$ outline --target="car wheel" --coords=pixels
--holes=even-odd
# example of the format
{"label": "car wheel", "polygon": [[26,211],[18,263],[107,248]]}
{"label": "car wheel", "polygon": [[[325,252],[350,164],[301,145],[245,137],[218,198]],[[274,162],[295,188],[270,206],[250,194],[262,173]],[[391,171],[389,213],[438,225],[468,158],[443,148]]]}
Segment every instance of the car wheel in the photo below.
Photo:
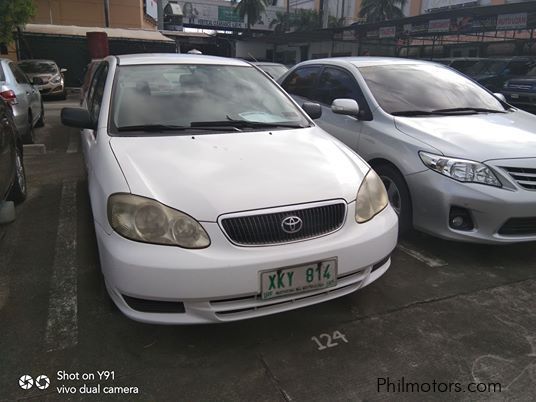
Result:
{"label": "car wheel", "polygon": [[399,217],[399,233],[402,234],[407,233],[412,227],[412,211],[411,200],[408,187],[403,177],[397,169],[389,165],[379,165],[374,168],[377,173],[380,177],[386,188],[388,196],[389,202]]}
{"label": "car wheel", "polygon": [[34,127],[32,121],[32,116],[33,115],[29,114],[29,129],[26,134],[22,136],[23,143],[26,144],[33,144],[34,142]]}
{"label": "car wheel", "polygon": [[13,201],[17,203],[23,202],[26,198],[27,194],[27,185],[22,153],[18,146],[16,150],[15,165],[15,172],[16,172],[14,181],[12,185],[8,200]]}
{"label": "car wheel", "polygon": [[41,101],[41,115],[39,119],[36,123],[35,127],[43,127],[45,124],[45,110],[44,108],[43,101]]}

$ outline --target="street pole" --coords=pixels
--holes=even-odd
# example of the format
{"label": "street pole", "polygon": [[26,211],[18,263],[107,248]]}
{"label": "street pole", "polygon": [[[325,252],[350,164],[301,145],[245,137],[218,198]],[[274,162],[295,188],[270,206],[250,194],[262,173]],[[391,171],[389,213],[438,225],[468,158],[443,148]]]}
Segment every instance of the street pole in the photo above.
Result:
{"label": "street pole", "polygon": [[105,23],[105,27],[110,27],[109,10],[109,0],[104,0],[104,11]]}
{"label": "street pole", "polygon": [[157,0],[157,18],[158,30],[163,32],[164,28],[164,0]]}

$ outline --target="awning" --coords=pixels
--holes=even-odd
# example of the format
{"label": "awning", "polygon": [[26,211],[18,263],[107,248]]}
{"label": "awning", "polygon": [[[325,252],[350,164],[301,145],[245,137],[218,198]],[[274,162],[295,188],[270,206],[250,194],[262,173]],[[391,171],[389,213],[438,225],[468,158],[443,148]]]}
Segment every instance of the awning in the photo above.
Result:
{"label": "awning", "polygon": [[106,32],[110,39],[119,39],[158,42],[173,42],[173,40],[163,35],[158,31],[152,30],[133,29],[113,28],[93,27],[71,26],[44,24],[26,24],[22,31],[27,34],[57,36],[76,36],[85,37],[87,32]]}

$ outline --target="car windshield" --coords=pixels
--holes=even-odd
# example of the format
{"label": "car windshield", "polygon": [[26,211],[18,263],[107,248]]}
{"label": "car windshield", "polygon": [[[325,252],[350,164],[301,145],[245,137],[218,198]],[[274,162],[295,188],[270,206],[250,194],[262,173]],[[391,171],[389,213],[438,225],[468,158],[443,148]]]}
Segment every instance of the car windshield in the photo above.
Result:
{"label": "car windshield", "polygon": [[25,73],[30,74],[58,74],[58,68],[55,63],[47,62],[20,62],[18,65]]}
{"label": "car windshield", "polygon": [[361,67],[359,69],[372,93],[379,104],[389,114],[401,114],[414,111],[416,116],[418,112],[431,113],[435,111],[445,111],[465,109],[483,109],[500,112],[506,111],[501,103],[493,96],[477,84],[451,69],[434,64],[417,64],[413,65],[405,64],[386,65]]}
{"label": "car windshield", "polygon": [[252,66],[204,65],[169,64],[165,65],[147,65],[121,66],[117,69],[112,111],[113,126],[119,131],[128,131],[128,127],[152,126],[157,127],[180,128],[209,126],[214,127],[221,126],[225,127],[246,125],[250,128],[282,125],[296,128],[308,126],[309,122],[300,111],[273,82]]}
{"label": "car windshield", "polygon": [[508,63],[506,60],[481,60],[476,63],[466,70],[467,74],[472,76],[477,75],[493,75],[500,74],[506,67]]}
{"label": "car windshield", "polygon": [[258,65],[259,69],[260,68],[267,73],[275,80],[279,79],[280,77],[288,71],[288,68],[284,66],[272,65]]}

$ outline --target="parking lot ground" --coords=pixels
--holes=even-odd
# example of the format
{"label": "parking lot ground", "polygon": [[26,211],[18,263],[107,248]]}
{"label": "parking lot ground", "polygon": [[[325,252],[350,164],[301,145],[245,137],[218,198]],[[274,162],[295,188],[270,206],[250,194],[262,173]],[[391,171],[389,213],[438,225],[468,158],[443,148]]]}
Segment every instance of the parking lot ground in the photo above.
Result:
{"label": "parking lot ground", "polygon": [[[0,229],[0,400],[124,400],[243,401],[506,400],[533,400],[536,390],[536,243],[505,246],[470,245],[448,242],[417,233],[405,237],[394,253],[391,268],[380,280],[352,295],[319,305],[274,316],[229,324],[194,326],[155,326],[130,321],[115,309],[107,297],[99,267],[82,156],[77,131],[60,126],[59,117],[61,106],[76,105],[75,97],[66,101],[46,102],[46,127],[37,130],[38,140],[46,145],[46,154],[26,156],[29,191],[27,202],[17,207],[17,221]],[[19,387],[19,378],[25,374],[35,378],[43,374],[51,379],[47,389]],[[137,387],[138,393],[119,394],[131,389],[106,387]],[[99,394],[84,393],[93,390]]]}

